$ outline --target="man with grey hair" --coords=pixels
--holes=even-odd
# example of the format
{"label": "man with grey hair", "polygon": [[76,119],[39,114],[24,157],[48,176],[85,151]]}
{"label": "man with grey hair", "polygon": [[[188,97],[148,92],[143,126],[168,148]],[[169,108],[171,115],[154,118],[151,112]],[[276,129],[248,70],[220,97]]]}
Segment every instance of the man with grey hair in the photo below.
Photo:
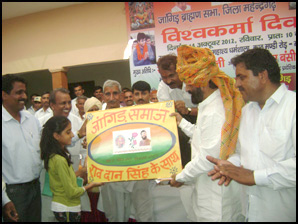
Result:
{"label": "man with grey hair", "polygon": [[[143,181],[124,181],[120,182],[107,183],[101,187],[101,192],[100,196],[103,202],[103,208],[106,216],[109,220],[109,222],[127,222],[131,213],[131,205],[133,205],[135,212],[135,217],[138,222],[144,222],[153,221],[153,205],[147,206],[150,202],[152,205],[152,200],[149,196],[148,189],[145,191],[143,185],[142,186]],[[104,100],[106,103],[106,109],[121,108],[120,101],[121,86],[119,82],[112,80],[107,80],[103,86]]]}
{"label": "man with grey hair", "polygon": [[[121,183],[119,182],[113,183],[107,183],[101,187],[101,191],[100,196],[103,202],[103,209],[106,217],[108,218],[109,222],[127,222],[130,214],[130,200],[128,192],[123,192],[125,191],[123,185],[128,182]],[[120,102],[121,86],[119,82],[114,80],[106,80],[103,86],[103,95],[104,103],[101,110],[105,110],[115,108],[120,108]]]}
{"label": "man with grey hair", "polygon": [[[80,139],[86,135],[86,122],[83,123],[81,119],[77,116],[70,112],[72,107],[70,95],[68,90],[64,88],[57,88],[50,93],[50,99],[49,97],[50,105],[51,109],[53,110],[53,114],[48,114],[40,118],[39,121],[42,127],[52,116],[65,116],[71,121],[72,129],[74,136],[72,139],[72,144],[67,147],[71,155],[71,160],[73,163],[73,167],[76,172],[77,176],[85,177],[83,176],[86,175],[86,168],[84,169],[78,170],[81,150],[86,150],[82,148]],[[48,211],[50,208],[48,197],[42,196],[42,221],[51,221],[53,215],[48,213]],[[40,181],[41,179],[42,189],[44,183],[45,173],[45,169],[43,168]]]}
{"label": "man with grey hair", "polygon": [[[122,90],[119,82],[115,80],[106,80],[103,86],[103,91],[104,97],[103,95],[104,101],[105,102],[102,106],[102,110],[114,108],[119,108],[120,106],[120,95]],[[106,88],[106,93],[105,91]]]}

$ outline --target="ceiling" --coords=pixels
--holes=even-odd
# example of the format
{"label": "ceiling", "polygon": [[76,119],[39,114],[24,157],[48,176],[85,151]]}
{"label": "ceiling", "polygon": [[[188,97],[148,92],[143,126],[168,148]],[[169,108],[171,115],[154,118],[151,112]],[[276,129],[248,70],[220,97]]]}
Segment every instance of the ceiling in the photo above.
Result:
{"label": "ceiling", "polygon": [[81,4],[87,2],[2,2],[2,20],[10,19],[13,18],[30,14],[43,11],[64,7],[76,4]]}

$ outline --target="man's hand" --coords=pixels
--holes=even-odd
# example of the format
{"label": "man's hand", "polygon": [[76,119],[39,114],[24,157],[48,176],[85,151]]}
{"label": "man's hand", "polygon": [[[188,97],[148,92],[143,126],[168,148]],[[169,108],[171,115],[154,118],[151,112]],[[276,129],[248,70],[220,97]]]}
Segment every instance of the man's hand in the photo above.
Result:
{"label": "man's hand", "polygon": [[104,185],[104,183],[100,182],[91,182],[91,183],[85,186],[84,187],[86,191],[90,191],[92,188],[97,187]]}
{"label": "man's hand", "polygon": [[182,119],[182,116],[178,113],[174,112],[176,113],[171,113],[170,115],[171,117],[174,116],[176,117],[177,125],[179,125]]}
{"label": "man's hand", "polygon": [[215,164],[214,168],[215,169],[207,173],[209,177],[210,175],[212,180],[220,179],[218,183],[218,185],[222,185],[224,183],[225,186],[228,186],[231,181],[231,178],[228,177],[223,175],[224,174],[220,173],[220,169],[219,167],[223,164],[231,164],[231,163],[225,160],[223,160],[217,159],[211,156],[207,156],[206,158],[212,163]]}
{"label": "man's hand", "polygon": [[7,217],[11,220],[15,222],[17,222],[19,218],[18,214],[12,201],[9,202],[4,205],[4,210],[6,217]]}
{"label": "man's hand", "polygon": [[177,110],[180,114],[185,115],[189,113],[188,109],[186,108],[185,103],[184,101],[175,101],[175,109],[177,109]]}
{"label": "man's hand", "polygon": [[85,149],[87,149],[87,141],[85,137],[82,144],[82,147]]}
{"label": "man's hand", "polygon": [[75,173],[77,177],[81,177],[84,181],[83,182],[84,186],[87,182],[87,167],[82,167],[82,168],[76,171]]}
{"label": "man's hand", "polygon": [[229,165],[225,164],[221,166],[220,167],[220,172],[221,174],[233,179],[234,180],[241,184],[249,186],[255,185],[254,175],[252,170],[244,169],[243,166],[239,167],[233,165]]}
{"label": "man's hand", "polygon": [[255,185],[254,175],[252,170],[244,169],[242,166],[240,167],[235,166],[231,163],[225,160],[221,160],[214,158],[210,156],[205,157],[211,162],[215,164],[214,169],[208,173],[208,176],[212,176],[212,180],[214,180],[220,178],[222,179],[217,183],[221,186],[224,182],[226,187],[230,182],[231,180],[232,179],[241,184],[250,186]]}
{"label": "man's hand", "polygon": [[88,120],[87,118],[78,132],[81,138],[85,137],[86,135],[86,125]]}
{"label": "man's hand", "polygon": [[147,51],[144,55],[144,60],[145,60],[149,57],[149,53]]}
{"label": "man's hand", "polygon": [[170,181],[170,185],[173,187],[177,187],[177,188],[182,186],[184,183],[176,181],[175,178],[176,178],[176,174],[172,175],[172,180]]}

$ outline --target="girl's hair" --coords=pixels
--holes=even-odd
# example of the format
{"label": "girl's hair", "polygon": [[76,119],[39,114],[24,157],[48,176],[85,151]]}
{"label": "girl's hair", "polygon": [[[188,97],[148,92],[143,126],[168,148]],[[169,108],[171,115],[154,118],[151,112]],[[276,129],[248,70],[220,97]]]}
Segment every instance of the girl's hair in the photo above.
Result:
{"label": "girl's hair", "polygon": [[67,117],[61,116],[54,116],[51,118],[44,124],[40,143],[41,155],[41,159],[44,160],[44,166],[47,171],[48,171],[48,165],[49,159],[55,155],[56,154],[60,155],[66,159],[69,167],[71,163],[72,164],[70,155],[68,156],[69,153],[65,146],[63,149],[61,145],[54,137],[53,134],[56,133],[61,134],[62,131],[67,127],[70,122]]}

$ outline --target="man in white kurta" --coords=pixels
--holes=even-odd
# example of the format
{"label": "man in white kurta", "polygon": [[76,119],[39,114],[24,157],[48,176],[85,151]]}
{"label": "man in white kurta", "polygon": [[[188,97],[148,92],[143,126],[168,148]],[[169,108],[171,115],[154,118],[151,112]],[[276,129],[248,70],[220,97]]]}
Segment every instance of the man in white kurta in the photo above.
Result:
{"label": "man in white kurta", "polygon": [[[116,182],[106,183],[101,187],[101,191],[99,197],[98,205],[98,209],[104,212],[107,219],[111,222],[127,222],[129,218],[130,214],[131,201],[130,199],[129,192],[131,192],[133,187],[133,182],[127,182]],[[121,87],[120,83],[114,80],[106,80],[103,86],[103,95],[104,93],[105,106],[102,110],[117,108],[121,107],[120,103],[120,99]]]}
{"label": "man in white kurta", "polygon": [[41,101],[42,107],[37,111],[36,112],[34,115],[37,119],[39,119],[47,114],[53,114],[51,107],[50,109],[49,101],[50,93],[48,92],[46,92],[41,95]]}
{"label": "man in white kurta", "polygon": [[71,105],[72,105],[71,109],[71,113],[72,113],[77,116],[80,117],[79,111],[77,107],[76,108],[77,100],[78,97],[83,95],[84,94],[84,90],[81,84],[80,85],[79,83],[75,85],[73,90],[76,97],[75,98],[71,100]]}
{"label": "man in white kurta", "polygon": [[[154,221],[153,212],[153,201],[150,194],[149,189],[149,180],[139,180],[137,181],[127,181],[107,183],[101,187],[101,197],[103,208],[107,218],[112,222],[127,222],[131,214],[131,207],[134,211],[134,218],[139,222],[150,222]],[[105,109],[120,108],[120,100],[121,84],[114,80],[108,80],[103,84],[105,102],[107,102],[107,107]],[[137,102],[134,96],[135,104],[140,104],[149,103],[150,89],[150,85],[146,83],[149,87],[145,98],[143,94],[139,97]],[[133,93],[134,91],[134,84],[133,86]]]}
{"label": "man in white kurta", "polygon": [[[236,89],[231,79],[216,67],[215,73],[212,66],[217,66],[216,63],[210,63],[208,60],[215,61],[215,57],[209,49],[197,48],[192,48],[187,46],[178,47],[178,59],[177,68],[181,67],[181,58],[184,58],[185,52],[200,52],[201,55],[192,59],[198,61],[198,67],[205,67],[201,73],[199,69],[194,69],[193,74],[191,71],[186,75],[177,69],[180,79],[186,82],[186,89],[192,96],[192,103],[199,103],[197,121],[195,125],[188,122],[177,113],[171,114],[176,116],[178,125],[191,139],[192,159],[179,174],[173,176],[171,183],[172,186],[178,187],[185,183],[194,182],[194,190],[192,198],[192,205],[195,215],[194,221],[201,222],[230,222],[243,221],[244,219],[241,213],[240,186],[236,181],[228,187],[218,185],[217,182],[212,181],[206,174],[213,169],[213,164],[206,159],[206,155],[211,155],[216,158],[220,158],[223,152],[221,146],[229,141],[222,139],[223,129],[226,129],[227,114],[221,94],[222,92],[227,103],[230,99],[230,105],[234,105],[238,112],[241,111],[241,104],[236,104],[231,95],[239,97],[239,102],[243,102],[240,93]],[[219,86],[219,82],[223,82],[230,86],[231,91],[225,91]],[[212,70],[214,75],[208,75],[208,70]],[[228,125],[236,125],[233,122]],[[199,78],[201,78],[201,82],[198,82]],[[209,58],[206,61],[205,57]]]}
{"label": "man in white kurta", "polygon": [[[161,76],[161,81],[158,86],[157,97],[159,102],[173,100],[175,101],[175,109],[185,118],[189,121],[194,124],[196,123],[197,115],[197,104],[193,104],[191,100],[191,96],[185,89],[186,85],[180,80],[176,71],[177,56],[169,54],[159,58],[157,62],[158,70]],[[189,138],[178,128],[178,133],[182,164],[183,167],[190,161],[191,157],[191,151],[189,142]]]}
{"label": "man in white kurta", "polygon": [[232,182],[228,188],[224,186],[220,186],[207,176],[207,172],[213,168],[213,164],[206,160],[206,155],[211,155],[214,157],[218,158],[221,141],[221,130],[225,120],[225,112],[219,90],[218,89],[202,102],[198,106],[199,111],[196,125],[194,125],[184,119],[181,120],[179,127],[190,137],[192,137],[191,145],[192,153],[192,159],[186,166],[182,172],[176,176],[176,181],[181,182],[190,182],[194,181],[195,186],[192,198],[193,200],[193,208],[197,219],[192,221],[213,222],[243,221],[241,214],[241,209],[240,192],[239,183]]}
{"label": "man in white kurta", "polygon": [[[208,156],[208,159],[217,165],[215,170],[210,173],[213,179],[221,178],[219,184],[224,181],[226,185],[232,179],[243,184],[243,213],[249,222],[296,222],[296,93],[292,91],[287,90],[285,84],[280,84],[280,69],[276,60],[268,50],[262,49],[251,49],[232,59],[232,63],[236,68],[236,85],[241,92],[245,101],[251,101],[243,108],[240,126],[238,142],[236,153],[229,158],[228,161],[222,161]],[[219,168],[222,173],[218,175]]]}

